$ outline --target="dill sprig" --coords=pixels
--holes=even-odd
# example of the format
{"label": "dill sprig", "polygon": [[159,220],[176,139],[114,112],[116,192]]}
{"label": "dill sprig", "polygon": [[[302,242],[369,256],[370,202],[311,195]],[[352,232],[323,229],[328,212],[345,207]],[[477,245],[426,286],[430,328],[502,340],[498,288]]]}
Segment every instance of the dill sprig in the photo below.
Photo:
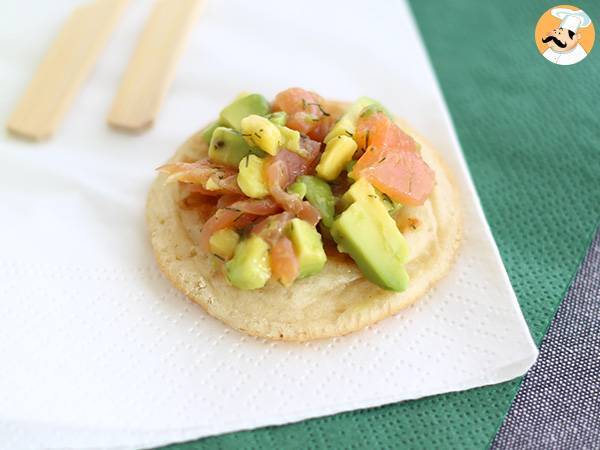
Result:
{"label": "dill sprig", "polygon": [[320,103],[314,102],[305,102],[306,105],[310,105],[317,106],[320,111],[323,115],[324,116],[330,116],[330,113],[329,113],[325,110],[324,109]]}

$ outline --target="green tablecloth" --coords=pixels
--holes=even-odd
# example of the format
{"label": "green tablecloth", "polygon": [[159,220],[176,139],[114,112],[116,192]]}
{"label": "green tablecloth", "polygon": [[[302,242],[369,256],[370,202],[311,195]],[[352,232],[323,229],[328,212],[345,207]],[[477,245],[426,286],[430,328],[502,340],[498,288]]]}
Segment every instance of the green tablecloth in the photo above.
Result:
{"label": "green tablecloth", "polygon": [[[600,47],[590,53],[586,60],[574,66],[556,66],[544,60],[537,52],[533,39],[534,27],[540,15],[555,3],[546,1],[499,1],[483,0],[424,1],[412,0],[411,4],[440,82],[487,217],[518,298],[535,340],[540,341],[589,243],[600,216]],[[273,427],[209,438],[171,447],[180,450],[204,448],[329,448],[334,447],[487,448],[511,403],[519,380],[503,384],[367,410],[356,411],[280,427]],[[589,0],[576,3],[600,26],[600,2]]]}

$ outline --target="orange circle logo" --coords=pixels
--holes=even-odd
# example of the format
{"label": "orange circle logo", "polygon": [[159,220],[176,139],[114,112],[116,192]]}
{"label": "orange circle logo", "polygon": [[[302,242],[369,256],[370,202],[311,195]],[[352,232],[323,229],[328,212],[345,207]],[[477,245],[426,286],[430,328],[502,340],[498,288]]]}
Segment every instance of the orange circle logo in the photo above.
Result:
{"label": "orange circle logo", "polygon": [[590,18],[584,11],[577,7],[569,5],[559,5],[546,11],[538,20],[535,31],[535,42],[540,53],[550,62],[560,65],[571,65],[579,62],[586,58],[593,48],[595,37],[595,31],[594,26]]}

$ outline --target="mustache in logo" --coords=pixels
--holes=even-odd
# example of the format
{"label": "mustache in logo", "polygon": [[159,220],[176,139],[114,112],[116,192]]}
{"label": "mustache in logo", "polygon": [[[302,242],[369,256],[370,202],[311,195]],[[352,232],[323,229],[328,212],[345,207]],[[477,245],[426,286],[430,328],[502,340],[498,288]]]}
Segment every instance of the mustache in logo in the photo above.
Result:
{"label": "mustache in logo", "polygon": [[545,43],[552,41],[559,47],[561,48],[565,48],[567,44],[561,41],[557,38],[554,36],[548,36],[544,38],[542,38],[542,42]]}

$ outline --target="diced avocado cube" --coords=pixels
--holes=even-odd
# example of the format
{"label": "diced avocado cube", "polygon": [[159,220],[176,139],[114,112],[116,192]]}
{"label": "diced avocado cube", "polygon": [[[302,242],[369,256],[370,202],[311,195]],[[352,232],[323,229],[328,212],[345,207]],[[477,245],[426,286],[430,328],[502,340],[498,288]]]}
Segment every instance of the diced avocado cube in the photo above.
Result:
{"label": "diced avocado cube", "polygon": [[340,200],[341,209],[345,209],[352,203],[361,199],[378,197],[390,215],[393,215],[403,206],[390,199],[387,195],[382,193],[371,185],[365,178],[360,178],[359,180],[352,184],[348,190],[343,195]]}
{"label": "diced avocado cube", "polygon": [[285,126],[287,121],[287,113],[283,111],[279,111],[266,115],[267,119],[268,119],[275,124],[279,126]]}
{"label": "diced avocado cube", "polygon": [[209,157],[213,162],[235,167],[237,167],[239,163],[250,151],[250,147],[240,133],[232,129],[224,127],[217,127],[212,134],[208,153]]}
{"label": "diced avocado cube", "polygon": [[322,222],[326,227],[330,227],[333,221],[335,209],[335,198],[329,185],[329,184],[317,177],[305,175],[297,178],[297,182],[304,184],[306,188],[305,196],[309,203],[319,210]]}
{"label": "diced avocado cube", "polygon": [[248,144],[255,146],[271,155],[277,154],[282,140],[282,136],[279,127],[264,117],[257,115],[250,115],[243,118],[241,122],[241,126],[242,134]]}
{"label": "diced avocado cube", "polygon": [[353,138],[343,135],[339,135],[328,142],[320,161],[316,168],[317,175],[326,180],[331,181],[338,177],[341,172],[344,168],[346,164],[350,161],[357,148],[357,145]]}
{"label": "diced avocado cube", "polygon": [[330,229],[332,237],[338,245],[339,250],[350,255],[365,277],[382,288],[395,291],[402,291],[407,288],[409,280],[408,275],[404,267],[408,253],[408,247],[403,235],[399,231],[394,220],[390,217],[380,198],[367,197],[357,200],[335,219]]}
{"label": "diced avocado cube", "polygon": [[341,196],[340,202],[342,209],[346,209],[351,204],[361,199],[365,199],[371,197],[377,197],[377,193],[374,187],[364,178],[360,178],[359,180],[352,184],[348,190]]}
{"label": "diced avocado cube", "polygon": [[350,180],[354,180],[354,179],[351,175],[351,173],[357,161],[357,160],[352,159],[346,164],[345,169]]}
{"label": "diced avocado cube", "polygon": [[289,193],[293,193],[297,195],[302,199],[305,197],[307,190],[306,184],[302,183],[302,182],[297,181],[288,186],[287,190]]}
{"label": "diced avocado cube", "polygon": [[255,155],[249,154],[240,161],[239,166],[239,172],[237,178],[237,182],[243,193],[249,197],[258,199],[266,197],[269,193],[264,171],[265,160]]}
{"label": "diced avocado cube", "polygon": [[299,278],[304,278],[315,274],[321,271],[325,264],[327,259],[322,243],[321,236],[314,226],[307,222],[297,218],[291,220],[286,232],[292,242],[297,259],[298,258],[300,269]]}
{"label": "diced avocado cube", "polygon": [[236,246],[239,241],[239,236],[237,232],[230,228],[225,228],[215,232],[210,238],[209,241],[210,252],[223,260],[228,260],[233,256]]}
{"label": "diced avocado cube", "polygon": [[329,132],[325,138],[324,142],[328,142],[337,136],[344,135],[349,137],[353,137],[355,133],[357,120],[364,108],[372,104],[379,104],[376,101],[367,97],[361,97],[354,102]]}
{"label": "diced avocado cube", "polygon": [[300,133],[296,130],[291,129],[284,126],[280,126],[279,130],[281,134],[281,146],[285,148],[302,156],[306,156],[306,150],[300,147]]}
{"label": "diced avocado cube", "polygon": [[210,191],[217,191],[221,189],[221,187],[216,183],[212,177],[210,178],[208,178],[204,185],[204,188]]}
{"label": "diced avocado cube", "polygon": [[215,129],[222,125],[218,120],[217,120],[208,125],[207,127],[202,130],[201,135],[202,136],[202,140],[208,144],[211,140],[213,133]]}
{"label": "diced avocado cube", "polygon": [[358,118],[361,118],[368,117],[374,114],[379,112],[383,112],[386,115],[392,120],[393,120],[393,118],[386,108],[384,107],[380,104],[376,102],[374,103],[369,105],[362,109],[362,110],[359,114]]}
{"label": "diced avocado cube", "polygon": [[238,131],[241,131],[241,122],[243,118],[253,114],[263,116],[269,113],[270,107],[268,102],[262,95],[256,94],[250,94],[239,97],[221,111],[220,116],[222,123]]}
{"label": "diced avocado cube", "polygon": [[257,235],[252,235],[249,237],[239,242],[235,249],[234,255],[232,259],[225,263],[225,269],[226,277],[232,285],[240,289],[247,290],[257,289],[263,287],[267,282],[271,275],[271,271],[269,259],[269,244]]}

